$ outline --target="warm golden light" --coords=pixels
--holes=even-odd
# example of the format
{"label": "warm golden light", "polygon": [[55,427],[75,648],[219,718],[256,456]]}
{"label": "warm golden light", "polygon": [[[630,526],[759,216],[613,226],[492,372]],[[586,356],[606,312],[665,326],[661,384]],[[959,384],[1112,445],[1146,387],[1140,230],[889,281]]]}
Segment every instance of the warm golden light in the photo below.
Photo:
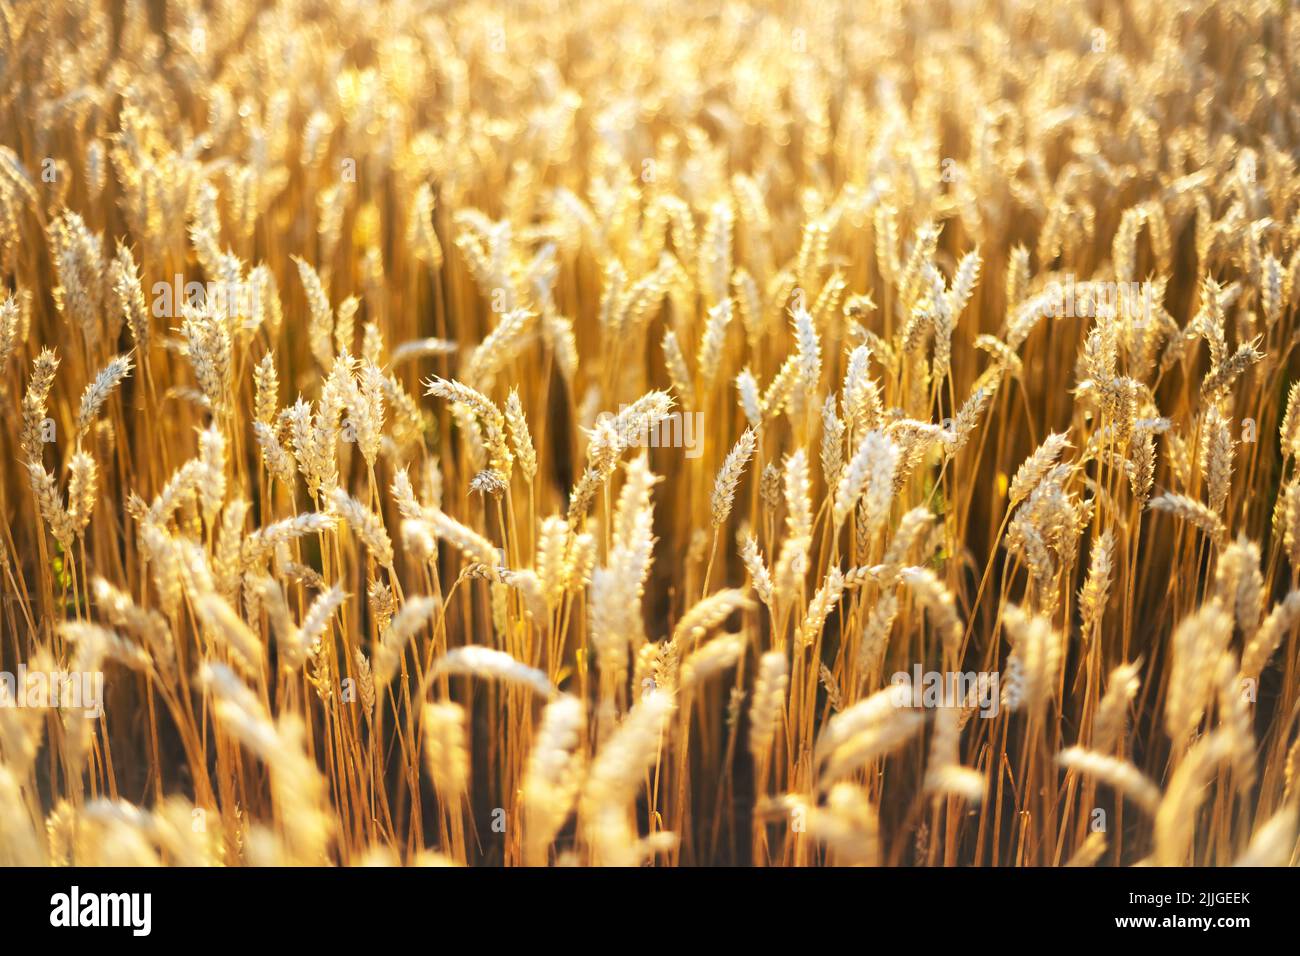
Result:
{"label": "warm golden light", "polygon": [[0,864],[163,865],[1167,865],[1296,862],[1300,684],[1300,403],[1296,383],[1300,267],[1300,10],[1286,2],[936,0],[777,2],[250,2],[47,0],[4,5],[0,23],[0,379]]}

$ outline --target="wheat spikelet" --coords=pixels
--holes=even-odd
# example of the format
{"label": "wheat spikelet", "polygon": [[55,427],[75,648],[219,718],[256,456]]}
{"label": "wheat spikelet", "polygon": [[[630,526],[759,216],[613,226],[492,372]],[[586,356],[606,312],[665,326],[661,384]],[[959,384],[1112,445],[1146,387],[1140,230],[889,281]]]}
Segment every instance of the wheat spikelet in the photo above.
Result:
{"label": "wheat spikelet", "polygon": [[1008,495],[1009,505],[1013,506],[1026,499],[1055,465],[1065,449],[1071,447],[1068,438],[1063,434],[1053,433],[1041,444],[1031,457],[1021,464],[1011,483]]}
{"label": "wheat spikelet", "polygon": [[1200,502],[1181,494],[1167,493],[1150,500],[1147,504],[1149,508],[1170,513],[1202,530],[1216,540],[1222,537],[1225,529],[1221,520],[1210,508]]}
{"label": "wheat spikelet", "polygon": [[233,658],[244,672],[256,674],[261,669],[263,658],[263,648],[257,636],[220,595],[212,593],[198,596],[195,601],[196,611],[215,637],[219,638],[230,651]]}
{"label": "wheat spikelet", "polygon": [[712,676],[737,664],[746,649],[747,643],[745,634],[732,634],[713,639],[687,656],[681,667],[679,683],[682,690],[686,691],[705,681]]}
{"label": "wheat spikelet", "polygon": [[760,552],[757,541],[752,534],[744,533],[741,537],[741,554],[742,560],[751,578],[751,582],[756,594],[765,605],[771,607],[774,600],[773,580]]}
{"label": "wheat spikelet", "polygon": [[377,563],[385,567],[392,567],[394,556],[391,541],[383,524],[382,519],[340,488],[334,488],[327,492],[326,496],[335,512],[343,518],[357,535]]}
{"label": "wheat spikelet", "polygon": [[421,728],[423,733],[425,761],[440,797],[445,805],[455,806],[465,795],[468,779],[468,757],[465,726],[466,715],[463,708],[453,703],[427,703],[421,711]]}
{"label": "wheat spikelet", "polygon": [[809,603],[807,611],[797,633],[796,644],[801,650],[813,644],[821,634],[827,618],[839,602],[844,590],[844,577],[838,568],[832,568],[827,574],[826,578]]}
{"label": "wheat spikelet", "polygon": [[777,733],[779,717],[785,705],[789,679],[788,674],[789,666],[785,653],[778,651],[769,651],[760,658],[750,714],[749,750],[757,762],[768,754]]}
{"label": "wheat spikelet", "polygon": [[1185,741],[1202,718],[1212,690],[1212,667],[1224,651],[1231,636],[1231,620],[1217,604],[1210,604],[1188,617],[1175,628],[1172,639],[1172,660],[1165,706],[1165,725],[1170,737],[1179,742]]}
{"label": "wheat spikelet", "polygon": [[437,597],[421,596],[412,596],[405,601],[401,608],[382,632],[380,641],[373,649],[374,660],[373,667],[375,684],[381,689],[385,688],[397,673],[403,650],[407,643],[441,607],[441,602]]}
{"label": "wheat spikelet", "polygon": [[497,550],[487,539],[440,511],[428,512],[428,522],[437,538],[448,540],[472,560],[477,562],[487,569],[490,576],[495,578],[500,561]]}
{"label": "wheat spikelet", "polygon": [[936,629],[941,634],[945,649],[955,651],[962,634],[962,625],[957,614],[954,596],[929,568],[905,568],[900,574],[901,581],[911,590],[926,609]]}
{"label": "wheat spikelet", "polygon": [[1211,773],[1220,762],[1232,758],[1233,741],[1230,735],[1220,730],[1201,738],[1189,749],[1168,783],[1155,815],[1155,859],[1158,864],[1168,866],[1181,865],[1190,851],[1196,824],[1197,811],[1205,796],[1204,789]]}
{"label": "wheat spikelet", "polygon": [[1280,602],[1272,610],[1250,640],[1243,653],[1240,672],[1242,677],[1250,679],[1258,677],[1285,637],[1300,621],[1300,590],[1293,590]]}
{"label": "wheat spikelet", "polygon": [[969,768],[961,766],[959,760],[960,724],[957,709],[949,707],[940,707],[935,710],[934,725],[929,755],[922,787],[928,792],[959,796],[974,804],[983,798],[985,783],[983,775]]}
{"label": "wheat spikelet", "polygon": [[1093,544],[1090,556],[1088,573],[1084,585],[1079,594],[1079,603],[1082,622],[1082,629],[1085,634],[1092,632],[1104,615],[1109,594],[1113,564],[1114,536],[1108,528]]}
{"label": "wheat spikelet", "polygon": [[1108,847],[1106,835],[1098,830],[1090,833],[1083,843],[1065,865],[1069,867],[1090,867],[1096,865],[1104,855]]}
{"label": "wheat spikelet", "polygon": [[582,733],[585,715],[582,700],[569,695],[555,697],[543,710],[541,721],[529,758],[529,764],[522,795],[525,820],[525,862],[529,865],[544,865],[548,848],[571,811],[581,785],[582,755],[577,750]]}
{"label": "wheat spikelet", "polygon": [[882,720],[863,730],[837,746],[831,753],[818,773],[819,787],[827,788],[835,781],[862,768],[901,747],[919,732],[924,723],[924,717],[919,713],[909,710],[894,709]]}
{"label": "wheat spikelet", "polygon": [[1215,406],[1211,406],[1202,425],[1202,443],[1200,464],[1211,510],[1221,514],[1226,504],[1232,473],[1233,442],[1228,421]]}
{"label": "wheat spikelet", "polygon": [[809,834],[826,845],[833,855],[838,865],[879,866],[880,848],[878,810],[870,803],[862,787],[841,782],[830,789],[825,809],[814,807],[807,815],[806,826]]}
{"label": "wheat spikelet", "polygon": [[755,435],[752,428],[745,431],[727,456],[715,480],[711,502],[711,520],[715,528],[725,523],[730,514],[738,484],[745,467],[753,453],[755,442]]}
{"label": "wheat spikelet", "polygon": [[1285,806],[1258,828],[1245,852],[1234,861],[1233,866],[1242,867],[1259,867],[1264,866],[1279,867],[1289,865],[1295,853],[1298,826],[1297,811],[1294,806]]}
{"label": "wheat spikelet", "polygon": [[130,372],[132,365],[129,356],[116,356],[108,362],[87,387],[83,393],[77,419],[77,430],[79,436],[86,432],[111,394]]}
{"label": "wheat spikelet", "polygon": [[1129,763],[1103,754],[1077,747],[1072,747],[1057,753],[1056,762],[1068,770],[1095,777],[1110,785],[1130,798],[1148,813],[1155,813],[1161,801],[1161,795],[1157,786]]}
{"label": "wheat spikelet", "polygon": [[1121,740],[1127,728],[1128,709],[1135,697],[1140,685],[1139,673],[1140,662],[1120,665],[1112,670],[1108,678],[1106,688],[1094,720],[1091,749],[1098,753],[1108,753]]}
{"label": "wheat spikelet", "polygon": [[1008,665],[1017,679],[1004,686],[1004,702],[1010,710],[1033,710],[1042,706],[1053,690],[1063,651],[1061,636],[1043,616],[1032,615],[1017,607],[1011,607],[1002,613],[1013,649]]}
{"label": "wheat spikelet", "polygon": [[458,674],[518,684],[544,697],[551,697],[556,690],[544,673],[521,663],[506,653],[488,648],[475,646],[468,646],[451,650],[436,662],[433,671],[437,674]]}
{"label": "wheat spikelet", "polygon": [[504,412],[516,458],[527,480],[531,482],[537,471],[537,460],[532,439],[517,390],[512,388]]}
{"label": "wheat spikelet", "polygon": [[627,808],[642,783],[644,771],[655,761],[674,710],[673,696],[661,691],[653,691],[641,697],[618,728],[598,750],[591,765],[580,803],[580,817],[598,859],[608,865],[627,865],[636,861],[635,833],[626,821]]}
{"label": "wheat spikelet", "polygon": [[674,643],[683,646],[697,641],[713,628],[721,624],[736,610],[752,608],[752,603],[740,589],[727,589],[715,593],[700,600],[679,620],[673,631],[672,638]]}

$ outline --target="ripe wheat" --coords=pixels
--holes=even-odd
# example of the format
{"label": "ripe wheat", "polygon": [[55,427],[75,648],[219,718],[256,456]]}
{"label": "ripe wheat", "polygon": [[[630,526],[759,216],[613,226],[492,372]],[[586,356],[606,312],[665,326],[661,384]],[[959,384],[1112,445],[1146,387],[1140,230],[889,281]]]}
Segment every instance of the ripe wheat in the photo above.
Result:
{"label": "ripe wheat", "polygon": [[[0,396],[10,411],[0,429],[0,864],[907,865],[1296,864],[1300,753],[1300,383],[1300,9],[1283,2],[683,2],[250,3],[50,1],[0,5]],[[32,700],[25,672],[104,675],[103,701]],[[991,700],[972,689],[932,702],[912,673],[997,677]]]}

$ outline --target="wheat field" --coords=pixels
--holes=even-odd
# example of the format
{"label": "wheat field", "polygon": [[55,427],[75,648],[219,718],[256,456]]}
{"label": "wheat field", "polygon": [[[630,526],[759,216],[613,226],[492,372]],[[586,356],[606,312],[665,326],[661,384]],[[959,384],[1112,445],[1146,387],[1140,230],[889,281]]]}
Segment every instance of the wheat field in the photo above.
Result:
{"label": "wheat field", "polygon": [[0,865],[1049,866],[1296,864],[1300,796],[1300,314],[1300,10],[1285,0],[686,1],[14,0],[0,14]]}

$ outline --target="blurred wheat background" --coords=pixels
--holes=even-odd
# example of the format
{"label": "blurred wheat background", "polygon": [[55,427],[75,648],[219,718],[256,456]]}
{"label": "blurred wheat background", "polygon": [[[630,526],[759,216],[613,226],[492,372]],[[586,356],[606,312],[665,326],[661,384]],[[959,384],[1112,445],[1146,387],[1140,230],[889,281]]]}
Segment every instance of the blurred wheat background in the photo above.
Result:
{"label": "blurred wheat background", "polygon": [[[0,862],[7,864],[900,865],[1290,864],[1296,861],[1300,694],[1300,405],[1295,387],[1300,279],[1300,12],[1286,0],[654,2],[22,1],[0,5],[0,663],[5,671],[103,673],[104,715],[21,705],[22,685],[0,685]],[[993,674],[998,692],[915,707],[889,690],[896,672]]]}

